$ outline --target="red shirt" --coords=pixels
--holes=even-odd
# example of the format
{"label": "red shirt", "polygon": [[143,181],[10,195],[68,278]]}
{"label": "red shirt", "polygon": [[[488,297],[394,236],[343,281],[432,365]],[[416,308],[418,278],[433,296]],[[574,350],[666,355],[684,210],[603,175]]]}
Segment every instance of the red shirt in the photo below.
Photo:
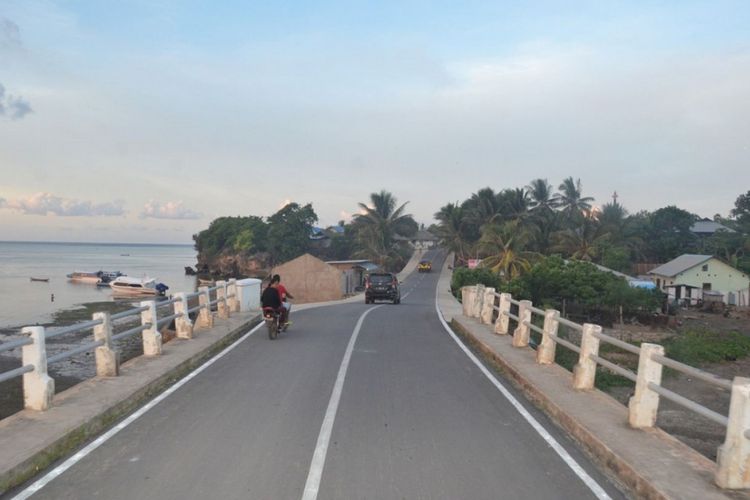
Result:
{"label": "red shirt", "polygon": [[286,288],[283,285],[279,283],[277,286],[277,289],[280,297],[283,303],[284,301],[285,303],[287,294]]}

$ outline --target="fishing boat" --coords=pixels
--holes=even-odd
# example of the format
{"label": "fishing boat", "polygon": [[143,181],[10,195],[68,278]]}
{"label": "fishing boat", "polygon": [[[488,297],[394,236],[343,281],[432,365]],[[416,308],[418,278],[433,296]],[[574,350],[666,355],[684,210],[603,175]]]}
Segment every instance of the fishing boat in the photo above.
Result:
{"label": "fishing boat", "polygon": [[74,282],[89,283],[94,284],[98,283],[101,279],[101,271],[97,272],[85,272],[77,271],[67,275],[68,279]]}
{"label": "fishing boat", "polygon": [[49,282],[49,278],[42,278],[34,277],[30,277],[30,281],[35,282]]}
{"label": "fishing boat", "polygon": [[110,282],[109,285],[115,294],[128,295],[163,295],[168,287],[162,283],[157,284],[155,279],[146,277],[142,278],[137,278],[125,276],[119,276]]}

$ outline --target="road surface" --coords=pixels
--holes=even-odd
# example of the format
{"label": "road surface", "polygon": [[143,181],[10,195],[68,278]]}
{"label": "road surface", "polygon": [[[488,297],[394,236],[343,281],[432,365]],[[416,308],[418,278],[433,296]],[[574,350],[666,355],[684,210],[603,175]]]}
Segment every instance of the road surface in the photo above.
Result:
{"label": "road surface", "polygon": [[542,415],[512,390],[527,418],[447,332],[435,309],[435,293],[443,255],[432,251],[433,273],[411,274],[402,285],[402,304],[344,304],[294,312],[291,330],[271,342],[262,328],[248,335],[211,364],[91,452],[85,451],[53,473],[10,494],[37,499],[187,499],[520,499],[624,498],[622,494]]}

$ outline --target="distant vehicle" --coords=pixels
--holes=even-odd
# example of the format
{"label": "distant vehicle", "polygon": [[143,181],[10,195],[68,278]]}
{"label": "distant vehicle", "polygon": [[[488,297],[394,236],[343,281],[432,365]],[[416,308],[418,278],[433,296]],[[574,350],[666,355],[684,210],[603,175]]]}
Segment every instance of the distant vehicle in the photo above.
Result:
{"label": "distant vehicle", "polygon": [[151,278],[136,278],[125,276],[121,276],[116,278],[109,284],[115,294],[140,295],[164,295],[168,287],[162,283],[157,284],[155,279]]}
{"label": "distant vehicle", "polygon": [[398,279],[393,273],[372,273],[367,276],[365,283],[365,304],[373,303],[377,300],[388,300],[393,302],[393,304],[400,304],[400,292]]}
{"label": "distant vehicle", "polygon": [[431,272],[431,262],[426,260],[422,260],[418,265],[418,272]]}

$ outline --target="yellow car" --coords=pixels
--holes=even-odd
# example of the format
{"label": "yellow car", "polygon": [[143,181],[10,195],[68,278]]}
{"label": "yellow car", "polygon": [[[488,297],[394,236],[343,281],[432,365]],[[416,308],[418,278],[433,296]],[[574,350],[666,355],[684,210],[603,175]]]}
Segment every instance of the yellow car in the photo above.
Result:
{"label": "yellow car", "polygon": [[418,268],[418,272],[431,272],[431,262],[429,261],[424,260],[419,263]]}

